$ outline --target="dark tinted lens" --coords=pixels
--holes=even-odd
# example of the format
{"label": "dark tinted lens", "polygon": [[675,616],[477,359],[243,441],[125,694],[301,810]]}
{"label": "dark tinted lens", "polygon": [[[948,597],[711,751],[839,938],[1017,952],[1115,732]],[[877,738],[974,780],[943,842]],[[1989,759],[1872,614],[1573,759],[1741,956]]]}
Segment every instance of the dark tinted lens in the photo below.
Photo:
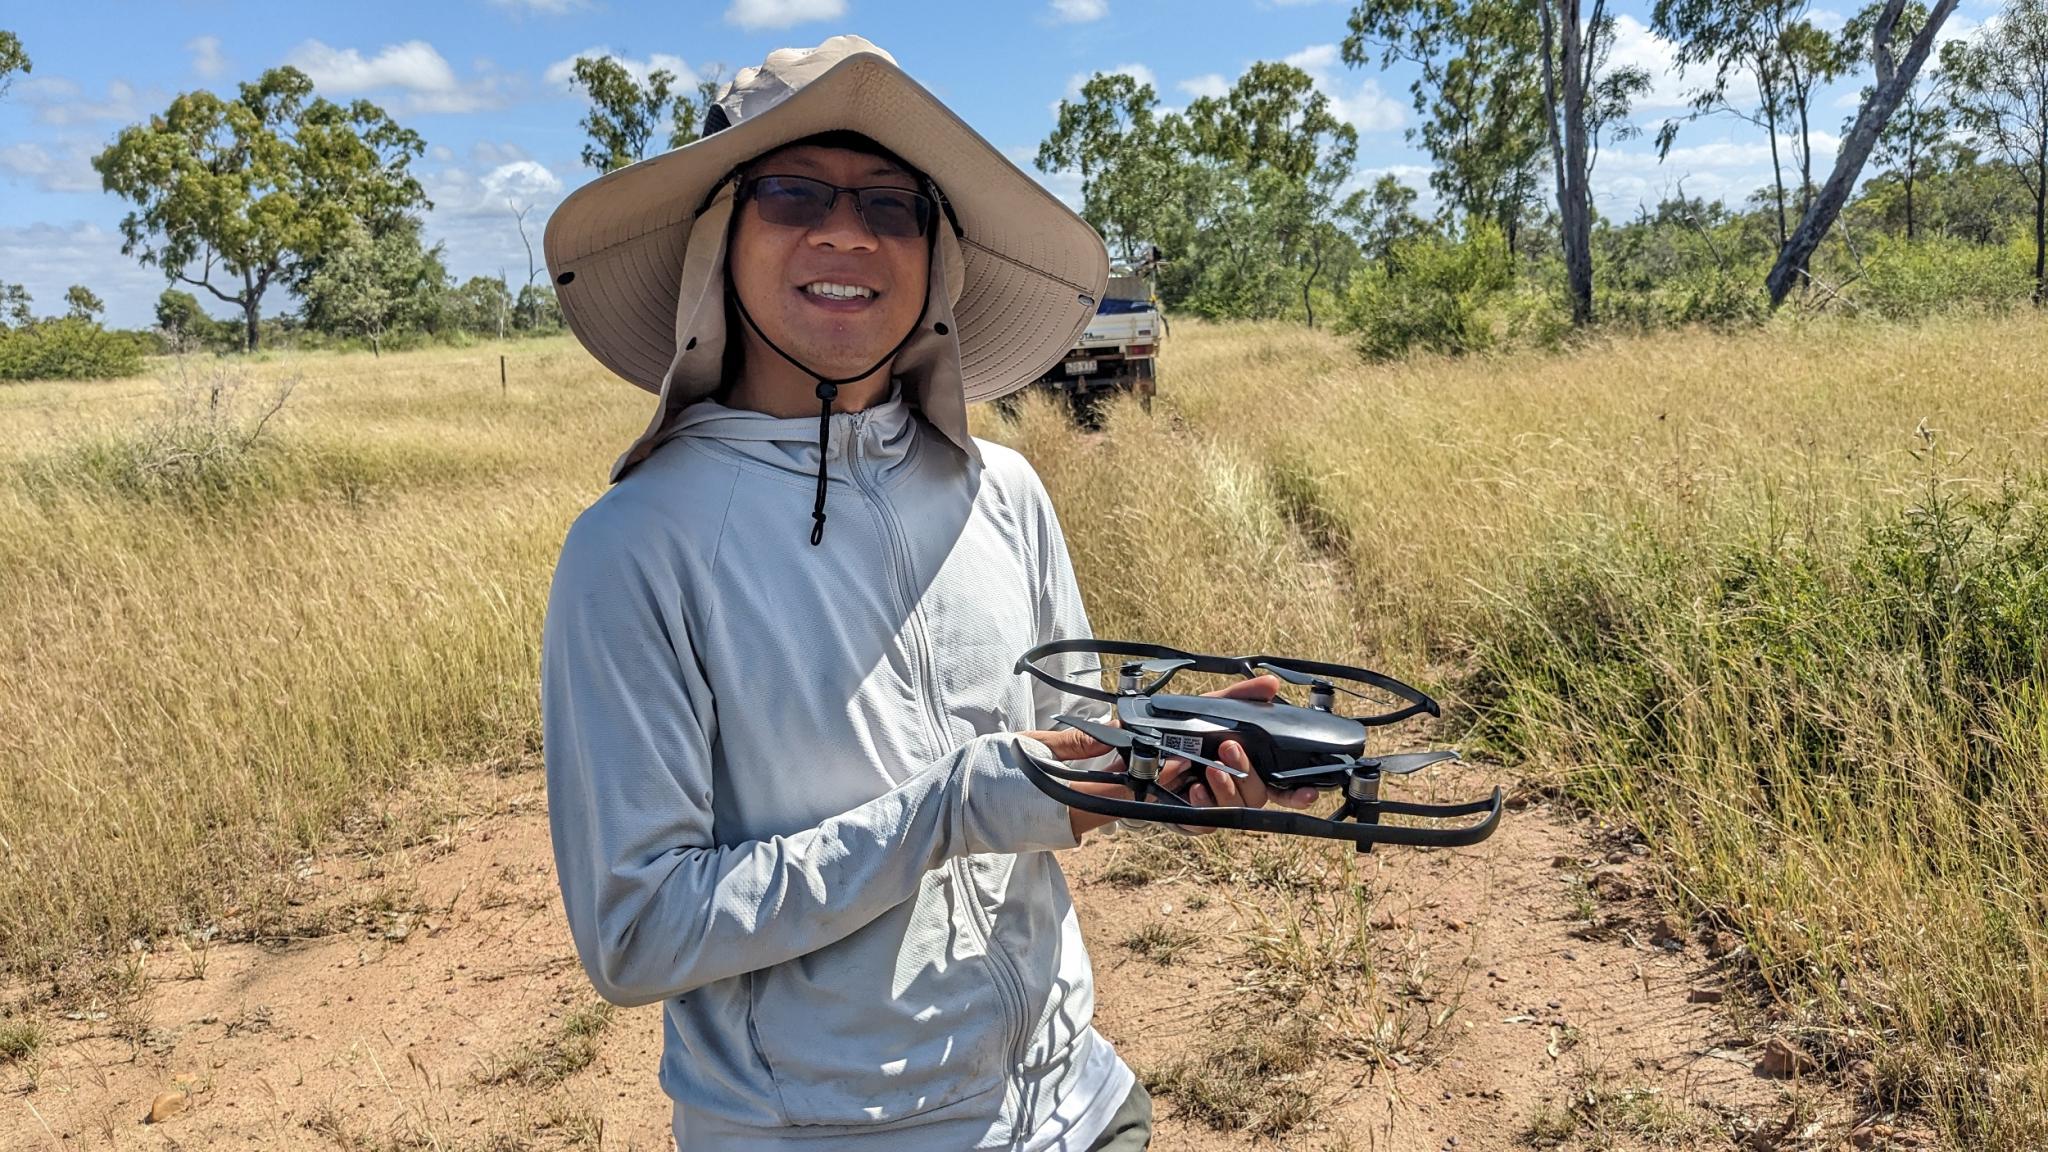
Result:
{"label": "dark tinted lens", "polygon": [[828,216],[834,197],[834,190],[831,185],[801,177],[785,176],[766,176],[753,181],[752,194],[761,217],[769,223],[786,226],[814,227]]}
{"label": "dark tinted lens", "polygon": [[868,226],[878,235],[897,237],[915,237],[924,235],[932,210],[932,203],[921,194],[907,190],[887,188],[870,188],[860,191],[860,202],[862,214]]}

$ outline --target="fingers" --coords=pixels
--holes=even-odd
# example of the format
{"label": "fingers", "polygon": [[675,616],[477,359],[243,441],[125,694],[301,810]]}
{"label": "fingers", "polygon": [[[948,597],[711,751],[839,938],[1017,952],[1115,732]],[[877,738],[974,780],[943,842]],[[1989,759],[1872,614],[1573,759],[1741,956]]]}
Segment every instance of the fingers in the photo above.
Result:
{"label": "fingers", "polygon": [[1274,798],[1283,806],[1300,810],[1305,810],[1313,807],[1319,796],[1319,790],[1313,787],[1304,787],[1296,789],[1286,789],[1275,791]]}
{"label": "fingers", "polygon": [[1267,800],[1267,789],[1262,779],[1256,775],[1241,745],[1235,741],[1226,741],[1219,746],[1217,757],[1221,762],[1247,774],[1241,778],[1212,767],[1203,769],[1202,780],[1207,786],[1204,790],[1216,806],[1263,807]]}
{"label": "fingers", "polygon": [[1263,674],[1256,677],[1236,682],[1222,689],[1203,694],[1210,697],[1256,700],[1271,700],[1279,695],[1284,682],[1272,674]]}

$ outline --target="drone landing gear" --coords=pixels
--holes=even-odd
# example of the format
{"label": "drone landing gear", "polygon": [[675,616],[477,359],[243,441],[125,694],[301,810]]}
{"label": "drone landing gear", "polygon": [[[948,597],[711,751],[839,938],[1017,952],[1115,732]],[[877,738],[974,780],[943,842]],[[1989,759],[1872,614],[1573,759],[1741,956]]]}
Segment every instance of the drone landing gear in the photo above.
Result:
{"label": "drone landing gear", "polygon": [[[1503,809],[1503,795],[1498,786],[1486,800],[1445,805],[1383,800],[1378,796],[1382,775],[1376,761],[1362,761],[1350,770],[1343,804],[1327,818],[1281,809],[1198,806],[1158,781],[1160,757],[1132,752],[1128,774],[1074,769],[1024,756],[1023,770],[1039,789],[1069,807],[1116,818],[1199,827],[1233,828],[1350,841],[1361,852],[1369,852],[1378,844],[1430,847],[1464,847],[1484,841],[1495,830]],[[1444,820],[1483,814],[1479,822],[1451,827],[1383,824],[1385,814]],[[1068,787],[1060,781],[1113,784],[1133,791],[1132,800],[1101,796]]]}

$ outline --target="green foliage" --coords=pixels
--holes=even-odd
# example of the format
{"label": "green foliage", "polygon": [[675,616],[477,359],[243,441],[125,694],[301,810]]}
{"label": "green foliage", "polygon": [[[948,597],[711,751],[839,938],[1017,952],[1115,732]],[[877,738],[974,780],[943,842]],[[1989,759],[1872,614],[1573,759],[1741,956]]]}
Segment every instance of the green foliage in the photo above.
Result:
{"label": "green foliage", "polygon": [[1061,102],[1057,126],[1040,147],[1036,163],[1043,171],[1075,170],[1083,177],[1084,214],[1133,267],[1144,262],[1156,245],[1171,262],[1160,270],[1159,291],[1163,302],[1207,316],[1268,318],[1294,314],[1313,324],[1317,300],[1328,301],[1358,263],[1356,240],[1339,226],[1346,206],[1336,196],[1356,159],[1357,131],[1339,120],[1308,74],[1290,65],[1258,61],[1222,96],[1196,99],[1183,114],[1160,115],[1154,90],[1125,75],[1096,74],[1075,99]]}
{"label": "green foliage", "polygon": [[1595,232],[1596,264],[1601,269],[1596,312],[1608,322],[1645,330],[1687,324],[1736,324],[1760,321],[1769,311],[1763,282],[1775,252],[1773,230],[1764,213],[1736,214],[1719,205],[1693,198],[1668,200],[1629,225],[1602,227]]}
{"label": "green foliage", "polygon": [[153,348],[145,335],[107,330],[94,321],[74,316],[34,321],[18,328],[0,329],[0,380],[95,379],[133,376],[140,371],[143,356]]}
{"label": "green foliage", "polygon": [[1185,179],[1173,140],[1157,114],[1158,99],[1151,86],[1122,73],[1097,73],[1084,83],[1077,99],[1061,101],[1055,128],[1041,144],[1034,163],[1042,172],[1075,171],[1082,177],[1083,198],[1082,213],[1128,266],[1141,262],[1151,246],[1172,244],[1177,215],[1186,209],[1174,199],[1175,183]]}
{"label": "green foliage", "polygon": [[439,319],[447,276],[440,257],[440,244],[428,249],[421,246],[418,223],[408,218],[374,235],[360,225],[352,225],[342,241],[329,251],[301,290],[307,327],[327,334],[360,336],[369,340],[378,353],[388,332],[430,330]]}
{"label": "green foliage", "polygon": [[218,320],[206,313],[194,295],[180,290],[167,288],[160,295],[154,311],[156,326],[163,335],[169,348],[193,347],[228,353],[240,347],[242,340],[241,327],[233,322]]}
{"label": "green foliage", "polygon": [[1855,286],[1855,299],[1862,307],[1888,319],[1908,319],[1960,310],[2001,312],[2026,303],[2033,288],[2029,251],[2018,244],[1980,245],[1937,236],[1914,241],[1882,236],[1865,258],[1863,279]]}
{"label": "green foliage", "polygon": [[25,326],[33,322],[32,297],[22,285],[9,283],[0,283],[0,329]]}
{"label": "green foliage", "polygon": [[585,164],[602,172],[619,168],[643,159],[666,114],[670,125],[667,147],[674,149],[696,140],[702,114],[714,100],[719,85],[716,75],[699,83],[695,90],[696,102],[674,90],[677,74],[665,68],[652,69],[644,83],[637,81],[619,60],[611,56],[577,57],[573,61],[570,86],[584,90],[590,101],[590,109],[580,124],[589,138],[580,155]]}
{"label": "green foliage", "polygon": [[18,35],[10,31],[0,30],[0,97],[5,95],[16,73],[26,74],[32,71],[32,62],[22,47]]}
{"label": "green foliage", "polygon": [[[243,308],[253,345],[262,296],[273,283],[309,276],[329,249],[347,239],[351,226],[379,231],[428,203],[408,164],[424,151],[424,141],[365,99],[343,106],[313,96],[312,80],[289,66],[268,70],[230,101],[204,90],[182,94],[146,123],[127,126],[93,161],[105,189],[136,203],[122,221],[123,252],[164,271],[169,279],[198,285]],[[213,283],[218,272],[235,292]]]}
{"label": "green foliage", "polygon": [[1537,196],[1548,149],[1541,77],[1542,44],[1537,8],[1534,4],[1497,2],[1451,3],[1440,0],[1396,0],[1390,3],[1359,3],[1350,14],[1341,52],[1347,65],[1388,67],[1404,61],[1419,66],[1410,92],[1421,125],[1409,130],[1435,162],[1430,184],[1458,213],[1495,222],[1512,243],[1526,206]]}
{"label": "green foliage", "polygon": [[66,292],[67,317],[94,322],[105,309],[104,302],[85,285],[72,285]]}
{"label": "green foliage", "polygon": [[1361,275],[1353,279],[1345,308],[1345,325],[1354,334],[1361,353],[1371,359],[1393,358],[1417,351],[1459,355],[1489,350],[1503,333],[1496,331],[1500,303],[1514,285],[1513,267],[1503,231],[1490,224],[1477,224],[1463,240],[1433,235],[1396,244],[1390,265],[1399,273],[1386,276]]}
{"label": "green foliage", "polygon": [[529,283],[522,286],[514,305],[513,324],[517,330],[528,332],[553,332],[563,328],[564,321],[555,292],[550,285]]}
{"label": "green foliage", "polygon": [[514,327],[512,296],[502,278],[474,276],[460,286],[447,289],[442,304],[442,320],[450,330],[498,336]]}
{"label": "green foliage", "polygon": [[2008,0],[1997,21],[1988,24],[1982,35],[1943,44],[1942,70],[1952,94],[1955,120],[1990,152],[2004,160],[2021,179],[2034,205],[2035,303],[2048,303],[2048,223],[2043,220],[2048,207],[2048,0]]}

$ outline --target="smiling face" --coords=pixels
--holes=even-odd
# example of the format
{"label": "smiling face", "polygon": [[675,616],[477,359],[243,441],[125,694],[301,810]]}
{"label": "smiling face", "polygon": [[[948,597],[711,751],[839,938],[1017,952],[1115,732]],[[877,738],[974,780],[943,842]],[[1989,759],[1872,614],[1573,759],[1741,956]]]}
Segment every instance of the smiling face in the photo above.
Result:
{"label": "smiling face", "polygon": [[[878,235],[861,219],[852,196],[842,192],[823,221],[812,227],[778,224],[764,218],[758,196],[742,206],[729,247],[728,267],[735,293],[763,333],[790,356],[829,379],[865,370],[898,344],[918,320],[924,307],[929,269],[929,240],[923,236]],[[841,148],[797,144],[767,155],[748,166],[748,176],[798,176],[845,188],[890,187],[919,192],[918,178],[884,157]],[[746,329],[746,374],[751,384],[771,374],[796,386],[799,375]],[[801,380],[802,397],[810,399],[811,380]],[[886,385],[888,364],[874,374]]]}

